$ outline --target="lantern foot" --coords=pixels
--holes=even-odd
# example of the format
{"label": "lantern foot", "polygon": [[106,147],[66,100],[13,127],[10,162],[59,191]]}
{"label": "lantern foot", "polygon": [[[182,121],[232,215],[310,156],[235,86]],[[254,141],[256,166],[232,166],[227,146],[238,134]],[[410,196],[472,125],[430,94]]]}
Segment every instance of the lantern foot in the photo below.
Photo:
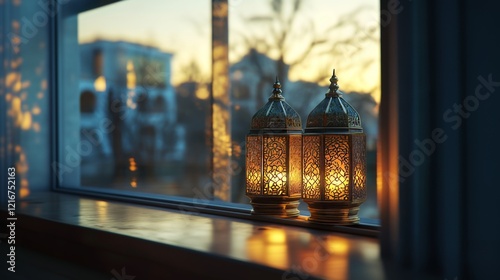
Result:
{"label": "lantern foot", "polygon": [[353,225],[359,223],[358,210],[359,212],[359,206],[346,208],[334,207],[328,208],[324,207],[318,208],[309,206],[309,210],[311,214],[308,220],[314,223],[336,225]]}
{"label": "lantern foot", "polygon": [[251,204],[253,208],[252,213],[253,215],[257,215],[270,216],[282,218],[289,218],[298,217],[300,212],[298,211],[299,201],[297,200],[288,201],[281,199],[272,200],[268,199],[261,198],[259,199],[252,199]]}

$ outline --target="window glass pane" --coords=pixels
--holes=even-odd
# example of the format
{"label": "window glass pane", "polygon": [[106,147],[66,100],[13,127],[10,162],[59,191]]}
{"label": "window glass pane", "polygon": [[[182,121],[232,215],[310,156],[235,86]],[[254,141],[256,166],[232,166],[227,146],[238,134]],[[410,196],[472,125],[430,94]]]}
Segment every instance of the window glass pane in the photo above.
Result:
{"label": "window glass pane", "polygon": [[[244,141],[249,129],[252,115],[268,100],[276,74],[280,79],[286,101],[300,114],[304,127],[309,112],[323,99],[329,84],[332,68],[336,68],[341,90],[345,93],[344,98],[359,112],[367,139],[367,173],[368,199],[361,207],[360,216],[367,218],[378,218],[378,212],[376,202],[376,153],[378,106],[380,99],[380,62],[379,3],[374,0],[341,1],[321,0],[297,1],[274,1],[270,0],[240,1],[229,1],[229,51],[230,67],[233,158],[239,165],[244,166]],[[233,192],[239,194],[234,198],[236,202],[248,203],[248,198],[244,197],[245,173],[242,172],[232,177]],[[307,210],[307,205],[302,202],[300,209]]]}
{"label": "window glass pane", "polygon": [[[212,51],[212,25],[223,28],[213,34],[224,37],[224,25],[219,22],[212,23],[212,1],[194,1],[128,0],[64,16],[60,29],[59,75],[60,103],[60,125],[59,178],[63,187],[92,187],[189,197],[209,197],[213,194],[216,200],[248,204],[249,200],[245,195],[245,136],[248,132],[252,115],[268,100],[276,74],[280,78],[286,100],[301,115],[304,126],[308,114],[321,100],[327,90],[332,69],[336,67],[344,97],[360,113],[367,138],[368,199],[361,208],[360,217],[377,218],[376,191],[376,149],[378,106],[380,99],[380,59],[379,4],[376,0],[337,1],[322,0],[294,1],[257,0],[253,1],[229,0],[228,46],[222,39]],[[219,57],[229,56],[228,77],[212,76],[212,55]],[[216,85],[227,78],[231,81],[229,91]],[[227,11],[223,3],[213,15]],[[301,202],[301,209],[306,210],[308,206]],[[213,86],[223,91],[212,91]]]}
{"label": "window glass pane", "polygon": [[[193,197],[195,191],[193,187],[202,185],[210,180],[211,147],[209,142],[210,120],[211,42],[211,1],[195,1],[130,0],[122,1],[64,16],[60,29],[60,116],[59,178],[62,186],[82,188],[91,187]],[[71,10],[69,4],[61,8]]]}

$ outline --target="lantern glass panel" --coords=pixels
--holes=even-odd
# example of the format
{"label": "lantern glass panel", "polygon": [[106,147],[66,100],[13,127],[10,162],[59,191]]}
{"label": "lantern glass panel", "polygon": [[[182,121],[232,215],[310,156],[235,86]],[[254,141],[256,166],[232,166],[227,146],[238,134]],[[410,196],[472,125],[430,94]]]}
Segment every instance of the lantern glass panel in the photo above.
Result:
{"label": "lantern glass panel", "polygon": [[247,174],[246,178],[247,194],[261,194],[261,183],[262,179],[261,175],[262,171],[262,136],[247,136],[247,154],[246,158]]}
{"label": "lantern glass panel", "polygon": [[302,179],[302,135],[289,135],[289,150],[290,148],[289,157],[289,175],[290,191],[290,195],[299,195],[299,197],[301,193]]}
{"label": "lantern glass panel", "polygon": [[303,140],[304,142],[304,154],[303,161],[304,167],[303,188],[303,192],[302,197],[305,199],[321,199],[320,188],[320,166],[319,157],[320,159],[321,136],[317,135],[312,136],[304,136]]}
{"label": "lantern glass panel", "polygon": [[363,201],[367,198],[366,177],[366,148],[365,150],[366,142],[366,136],[363,134],[352,134],[353,156],[353,181],[354,185],[353,192],[353,201]]}
{"label": "lantern glass panel", "polygon": [[349,181],[350,173],[350,155],[349,135],[328,135],[324,137],[325,145],[325,152],[324,156],[325,164],[325,200],[349,200],[349,189],[350,179]]}
{"label": "lantern glass panel", "polygon": [[264,180],[263,195],[287,195],[287,155],[286,136],[271,136],[269,137],[264,137],[264,154],[263,158],[264,166]]}

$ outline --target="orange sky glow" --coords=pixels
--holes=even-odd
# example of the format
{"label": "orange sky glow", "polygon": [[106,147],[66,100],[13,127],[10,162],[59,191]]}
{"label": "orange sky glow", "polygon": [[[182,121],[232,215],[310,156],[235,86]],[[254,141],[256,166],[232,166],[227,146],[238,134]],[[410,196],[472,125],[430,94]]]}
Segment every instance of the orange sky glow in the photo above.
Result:
{"label": "orange sky glow", "polygon": [[[78,17],[78,38],[81,43],[93,41],[97,39],[129,41],[146,45],[151,45],[174,54],[172,62],[172,82],[175,86],[187,79],[182,69],[192,62],[198,64],[203,79],[209,79],[211,66],[211,1],[190,0],[180,1],[145,0],[129,0],[119,2],[82,13]],[[322,73],[336,67],[341,87],[345,91],[370,92],[376,101],[380,101],[380,43],[362,43],[339,44],[337,49],[342,55],[335,56],[323,53],[325,49],[319,48],[313,52],[297,66],[291,68],[289,75],[290,80],[314,81]],[[315,34],[326,36],[333,44],[352,35],[353,31],[348,28],[341,28],[329,33],[328,28],[333,25],[342,17],[356,10],[364,10],[355,17],[362,32],[377,26],[379,19],[379,4],[377,0],[355,0],[351,1],[329,0],[308,0],[298,14],[295,24],[289,28],[293,41],[286,50],[285,63],[295,59],[304,49],[304,43],[312,34],[303,31],[307,27],[314,26]],[[252,38],[262,37],[262,32],[269,32],[270,28],[258,23],[249,24],[244,18],[272,14],[268,0],[229,0],[229,29],[230,49],[229,58],[232,63],[236,62],[248,51],[248,47],[243,43],[240,34],[244,34]],[[271,50],[266,54],[275,59],[278,54]],[[379,38],[379,31],[377,27],[374,37]],[[329,80],[326,80],[320,84],[326,85]]]}

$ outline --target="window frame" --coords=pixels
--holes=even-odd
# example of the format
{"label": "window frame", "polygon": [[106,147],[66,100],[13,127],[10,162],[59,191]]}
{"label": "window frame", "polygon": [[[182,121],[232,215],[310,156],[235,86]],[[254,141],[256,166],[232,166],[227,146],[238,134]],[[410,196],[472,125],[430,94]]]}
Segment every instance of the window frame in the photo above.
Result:
{"label": "window frame", "polygon": [[[206,197],[199,197],[189,198],[140,192],[120,191],[90,187],[80,188],[66,187],[60,184],[56,172],[51,173],[51,191],[117,201],[179,210],[193,215],[204,214],[218,215],[254,221],[262,221],[295,226],[373,237],[378,237],[381,229],[382,215],[379,222],[368,219],[361,218],[360,224],[349,226],[334,226],[309,223],[307,219],[309,212],[302,210],[300,217],[293,219],[288,219],[251,215],[251,205],[227,202],[221,203],[210,200]],[[59,82],[59,69],[62,69],[62,63],[59,57],[59,50],[61,50],[61,31],[58,23],[61,17],[68,14],[60,13],[50,20],[49,37],[50,45],[49,65],[50,70],[49,79],[50,116],[51,130],[50,134],[51,154],[51,163],[59,160],[60,137],[59,133],[60,129],[59,120],[61,116],[59,111],[60,107],[59,97],[62,90],[61,82]],[[117,2],[122,0],[107,0],[103,1],[93,0],[83,0],[85,1],[63,3],[69,5],[65,11],[71,15]],[[226,15],[226,25],[216,25],[212,16],[212,73],[214,61],[214,39],[217,35],[215,29],[228,28]],[[216,6],[222,4],[228,4],[228,0],[211,0],[212,15]],[[213,131],[213,104],[214,100],[213,85],[214,78],[212,75],[211,105],[212,129]],[[58,5],[58,11],[62,11],[59,3],[55,0],[51,0],[54,5]],[[226,29],[226,46],[228,46],[228,33]],[[379,140],[378,147],[385,145]],[[377,159],[377,169],[379,169],[378,165],[382,160]],[[379,129],[384,125],[380,120]],[[382,31],[381,27],[381,50],[382,48]],[[381,57],[382,70],[384,56]],[[213,160],[213,145],[211,155]],[[212,160],[212,175],[214,168]],[[381,154],[377,152],[377,158]],[[379,198],[379,209],[381,210]],[[229,119],[229,126],[232,119]]]}

